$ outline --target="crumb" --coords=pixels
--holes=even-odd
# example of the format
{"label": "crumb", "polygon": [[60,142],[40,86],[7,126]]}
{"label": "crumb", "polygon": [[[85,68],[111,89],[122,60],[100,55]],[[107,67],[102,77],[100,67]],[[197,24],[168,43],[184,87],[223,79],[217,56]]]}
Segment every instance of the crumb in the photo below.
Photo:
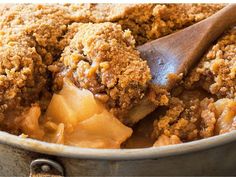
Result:
{"label": "crumb", "polygon": [[90,23],[77,24],[78,31],[71,41],[68,47],[66,47],[62,54],[59,65],[63,64],[62,69],[57,75],[55,81],[56,87],[60,88],[62,73],[68,77],[71,77],[79,88],[83,88],[88,89],[100,98],[116,116],[121,117],[122,113],[130,109],[135,104],[144,97],[148,84],[151,78],[150,70],[146,62],[140,58],[139,53],[135,48],[135,42],[129,30],[122,31],[121,26],[119,25],[107,22],[107,23],[94,24]]}

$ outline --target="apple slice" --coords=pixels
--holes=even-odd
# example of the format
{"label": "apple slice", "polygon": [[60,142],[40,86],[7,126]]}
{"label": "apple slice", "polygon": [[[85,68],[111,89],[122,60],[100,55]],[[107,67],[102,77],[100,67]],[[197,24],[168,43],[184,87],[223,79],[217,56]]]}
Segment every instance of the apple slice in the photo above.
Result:
{"label": "apple slice", "polygon": [[88,90],[84,89],[80,89],[68,81],[66,81],[63,88],[60,92],[60,96],[61,94],[66,100],[66,101],[71,108],[76,112],[80,120],[81,121],[86,119],[97,113],[103,112],[102,111],[94,98],[93,94]]}
{"label": "apple slice", "polygon": [[226,98],[218,100],[214,103],[216,110],[216,115],[218,119],[217,118],[216,126],[215,130],[217,134],[222,134],[228,132],[229,132],[236,129],[236,104],[235,100]]}
{"label": "apple slice", "polygon": [[[50,103],[48,107],[46,115],[50,121],[63,126],[55,133],[49,137],[49,142],[64,143],[70,145],[74,145],[82,147],[99,148],[119,148],[122,142],[132,135],[132,129],[124,125],[110,113],[106,109],[102,104],[96,101],[92,93],[88,90],[78,88],[67,80],[65,80],[63,88],[58,94],[54,94]],[[52,137],[56,137],[56,140],[52,139]]]}
{"label": "apple slice", "polygon": [[71,145],[76,145],[81,147],[100,148],[120,148],[121,143],[125,141],[128,137],[130,137],[132,133],[132,129],[124,125],[110,113],[108,111],[104,111],[100,114],[97,114],[88,119],[85,120],[79,123],[76,127],[73,133],[67,136],[65,143]]}
{"label": "apple slice", "polygon": [[47,116],[51,118],[52,118],[53,121],[57,123],[61,123],[76,124],[77,122],[77,116],[76,111],[73,110],[68,104],[64,98],[64,97],[58,94],[54,94],[50,103],[47,110]]}
{"label": "apple slice", "polygon": [[94,98],[93,94],[88,90],[82,89],[77,88],[76,86],[66,81],[64,85],[62,90],[58,94],[54,94],[50,103],[48,107],[46,115],[51,118],[51,119],[57,123],[64,123],[67,128],[69,124],[70,125],[75,126],[77,123],[86,119],[97,113],[102,112],[101,107],[96,101]]}
{"label": "apple slice", "polygon": [[37,105],[33,106],[32,106],[29,110],[24,113],[23,113],[22,117],[24,118],[21,123],[21,128],[23,133],[30,136],[31,138],[42,139],[44,135],[44,131],[40,128],[39,124],[39,120],[41,113],[40,107]]}

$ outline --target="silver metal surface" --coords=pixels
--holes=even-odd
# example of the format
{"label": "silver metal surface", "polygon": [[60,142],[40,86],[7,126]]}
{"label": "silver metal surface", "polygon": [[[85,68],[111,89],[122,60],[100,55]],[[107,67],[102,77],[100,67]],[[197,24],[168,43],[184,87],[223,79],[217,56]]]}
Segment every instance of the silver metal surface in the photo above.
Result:
{"label": "silver metal surface", "polygon": [[30,167],[30,177],[46,174],[49,175],[56,175],[62,177],[64,176],[64,171],[62,166],[57,162],[49,159],[41,158],[40,159],[36,159],[31,162]]}
{"label": "silver metal surface", "polygon": [[0,176],[29,176],[30,169],[29,165],[33,160],[41,158],[52,159],[59,163],[64,167],[66,176],[76,175],[87,176],[106,176],[113,175],[126,176],[131,175],[135,176],[168,175],[224,175],[236,175],[235,165],[236,155],[236,131],[230,133],[198,141],[176,145],[168,146],[157,148],[131,149],[119,149],[115,150],[103,149],[89,149],[67,146],[48,143],[30,139],[24,139],[4,132],[0,132]]}

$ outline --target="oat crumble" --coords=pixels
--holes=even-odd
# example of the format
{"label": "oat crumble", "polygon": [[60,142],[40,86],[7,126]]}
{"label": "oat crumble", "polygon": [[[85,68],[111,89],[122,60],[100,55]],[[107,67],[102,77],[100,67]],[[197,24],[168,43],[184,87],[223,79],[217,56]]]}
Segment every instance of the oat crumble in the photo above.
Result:
{"label": "oat crumble", "polygon": [[[63,132],[65,128],[63,123],[58,124],[48,121],[42,129],[43,116],[49,104],[53,94],[58,94],[62,88],[66,77],[79,89],[88,89],[99,102],[103,103],[108,111],[122,122],[127,123],[126,116],[130,110],[140,103],[145,97],[158,107],[163,107],[165,111],[156,116],[152,128],[152,132],[148,135],[156,147],[173,144],[177,144],[209,137],[235,130],[236,124],[234,118],[236,114],[236,79],[236,28],[232,28],[227,31],[212,45],[199,62],[182,81],[179,85],[170,92],[163,90],[154,90],[150,83],[151,79],[150,70],[145,60],[140,58],[139,53],[136,49],[137,46],[172,33],[205,19],[224,7],[224,4],[83,4],[57,4],[51,5],[35,4],[22,4],[0,5],[0,52],[1,56],[0,67],[0,129],[11,133],[28,137],[43,139],[45,130],[55,131],[53,136]],[[37,124],[27,128],[27,120]],[[63,143],[64,139],[59,139],[56,143]],[[123,130],[116,121],[115,125]],[[31,129],[36,131],[30,135]],[[114,145],[119,148],[119,143]],[[51,120],[47,116],[45,120]]]}

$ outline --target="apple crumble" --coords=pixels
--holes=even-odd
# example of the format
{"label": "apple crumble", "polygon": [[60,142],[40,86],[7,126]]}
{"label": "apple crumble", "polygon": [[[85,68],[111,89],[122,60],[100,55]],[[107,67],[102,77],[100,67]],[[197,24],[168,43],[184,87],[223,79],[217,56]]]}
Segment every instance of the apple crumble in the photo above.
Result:
{"label": "apple crumble", "polygon": [[[236,88],[235,84],[236,80],[236,29],[232,27],[223,34],[208,50],[198,63],[178,85],[170,91],[154,88],[151,82],[152,77],[147,62],[141,57],[136,47],[150,41],[178,31],[207,18],[223,8],[225,4],[62,4],[16,4],[0,5],[0,57],[0,129],[14,134],[49,142],[83,147],[98,148],[115,148],[156,147],[187,142],[230,132],[236,128]],[[147,115],[156,110],[152,119]]]}

